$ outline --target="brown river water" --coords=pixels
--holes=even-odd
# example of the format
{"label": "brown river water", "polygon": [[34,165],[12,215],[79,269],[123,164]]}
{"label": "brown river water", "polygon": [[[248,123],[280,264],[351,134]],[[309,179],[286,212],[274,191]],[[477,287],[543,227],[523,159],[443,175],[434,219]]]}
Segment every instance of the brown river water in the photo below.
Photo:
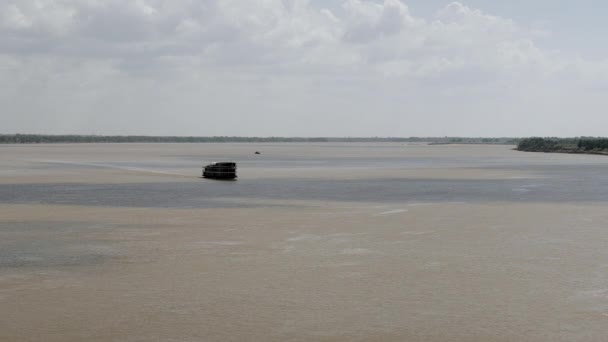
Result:
{"label": "brown river water", "polygon": [[[600,156],[513,152],[512,146],[412,145],[382,143],[278,144],[136,144],[0,145],[0,341],[607,341],[608,333],[608,157]],[[239,168],[237,181],[216,181],[199,178],[202,165],[215,161],[237,161]]]}

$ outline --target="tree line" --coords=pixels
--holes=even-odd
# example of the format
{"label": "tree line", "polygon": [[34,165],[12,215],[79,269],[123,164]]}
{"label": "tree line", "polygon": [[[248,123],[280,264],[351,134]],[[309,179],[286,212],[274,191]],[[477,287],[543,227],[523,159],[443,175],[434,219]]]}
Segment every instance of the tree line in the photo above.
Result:
{"label": "tree line", "polygon": [[517,150],[523,151],[540,152],[558,152],[581,153],[608,153],[608,138],[592,137],[568,138],[545,138],[536,137],[523,139],[517,144]]}
{"label": "tree line", "polygon": [[54,135],[32,134],[0,134],[0,144],[28,144],[51,143],[225,143],[229,142],[244,143],[300,142],[387,142],[457,144],[517,144],[518,139],[514,138],[476,138],[454,137],[367,137],[363,138],[359,137],[254,137],[220,136],[203,137],[191,136],[154,136],[132,135],[123,136],[103,135]]}

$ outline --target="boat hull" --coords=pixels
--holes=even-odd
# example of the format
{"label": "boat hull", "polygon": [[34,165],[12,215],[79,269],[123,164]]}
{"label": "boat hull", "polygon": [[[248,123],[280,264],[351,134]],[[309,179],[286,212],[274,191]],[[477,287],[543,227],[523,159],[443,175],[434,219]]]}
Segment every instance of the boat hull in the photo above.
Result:
{"label": "boat hull", "polygon": [[219,179],[237,179],[236,168],[236,163],[223,162],[225,163],[218,163],[210,164],[204,167],[202,175],[204,178]]}

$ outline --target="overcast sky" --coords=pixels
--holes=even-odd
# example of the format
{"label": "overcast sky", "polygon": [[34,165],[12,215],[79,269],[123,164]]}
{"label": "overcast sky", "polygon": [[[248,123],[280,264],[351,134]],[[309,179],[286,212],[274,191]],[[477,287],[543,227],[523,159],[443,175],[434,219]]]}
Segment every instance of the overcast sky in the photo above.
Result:
{"label": "overcast sky", "polygon": [[328,136],[551,136],[608,135],[608,47],[606,43],[608,7],[607,1],[514,0],[510,1],[472,0],[457,2],[435,0],[1,0],[0,11],[0,133],[148,134],[153,135]]}

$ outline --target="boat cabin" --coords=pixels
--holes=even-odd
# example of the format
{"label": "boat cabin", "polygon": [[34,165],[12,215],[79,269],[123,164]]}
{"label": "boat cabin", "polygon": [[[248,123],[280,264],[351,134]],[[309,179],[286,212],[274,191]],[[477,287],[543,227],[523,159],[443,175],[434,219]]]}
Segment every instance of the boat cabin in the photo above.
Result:
{"label": "boat cabin", "polygon": [[204,166],[202,175],[204,178],[223,179],[233,179],[237,178],[236,172],[237,166],[236,168],[236,163],[232,162],[217,162]]}

